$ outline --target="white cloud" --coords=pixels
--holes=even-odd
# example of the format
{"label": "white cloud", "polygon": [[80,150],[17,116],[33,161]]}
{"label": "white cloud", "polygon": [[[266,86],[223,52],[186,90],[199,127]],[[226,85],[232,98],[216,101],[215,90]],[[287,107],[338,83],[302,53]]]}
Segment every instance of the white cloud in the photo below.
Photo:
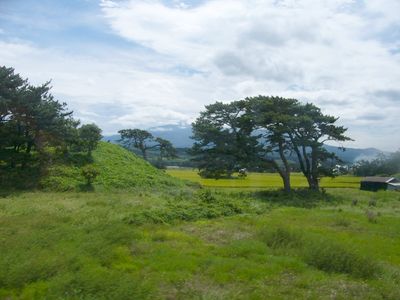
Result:
{"label": "white cloud", "polygon": [[88,54],[72,55],[67,48],[48,48],[21,41],[0,42],[0,59],[37,83],[53,78],[54,93],[69,103],[83,120],[98,122],[107,134],[127,126],[151,127],[170,123],[189,122],[195,118],[204,105],[219,100],[228,101],[261,94],[294,97],[317,104],[327,113],[340,117],[340,123],[349,128],[349,135],[357,141],[350,145],[362,147],[374,146],[379,148],[394,150],[400,147],[400,141],[393,138],[393,129],[400,131],[397,119],[400,114],[399,98],[400,60],[399,42],[391,34],[399,31],[400,23],[397,15],[400,3],[395,0],[325,0],[321,1],[301,0],[210,0],[194,5],[187,1],[173,1],[169,6],[158,0],[131,0],[121,1],[101,0],[103,18],[113,33],[133,44],[139,44],[144,47],[126,50],[111,47]]}
{"label": "white cloud", "polygon": [[[394,45],[383,40],[380,32],[391,28],[397,20],[398,2],[385,0],[383,4],[379,1],[366,1],[364,6],[360,1],[344,0],[328,1],[294,0],[290,1],[254,0],[249,1],[229,0],[213,0],[192,8],[167,7],[160,1],[132,1],[119,2],[112,8],[103,8],[104,13],[110,25],[116,33],[128,40],[139,43],[169,57],[176,62],[208,74],[203,79],[211,83],[216,81],[227,95],[221,99],[236,99],[246,95],[273,94],[296,97],[321,105],[325,112],[340,116],[347,127],[373,124],[382,128],[390,124],[397,124],[396,119],[400,112],[398,102],[382,107],[380,98],[371,96],[375,91],[397,89],[400,73],[400,56],[391,54],[390,50]],[[374,136],[378,142],[375,146],[394,149],[400,146],[399,142],[387,137],[385,144],[381,144],[382,137]],[[372,117],[377,111],[386,117],[382,119]],[[366,146],[364,137],[354,145]],[[215,100],[210,96],[202,102]],[[385,134],[380,130],[379,135]]]}

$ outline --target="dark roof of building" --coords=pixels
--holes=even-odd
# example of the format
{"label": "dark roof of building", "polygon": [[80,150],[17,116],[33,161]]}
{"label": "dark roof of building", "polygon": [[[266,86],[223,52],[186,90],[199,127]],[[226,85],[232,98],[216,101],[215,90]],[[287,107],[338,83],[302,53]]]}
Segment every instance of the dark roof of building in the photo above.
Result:
{"label": "dark roof of building", "polygon": [[363,182],[369,182],[386,183],[391,183],[389,182],[395,183],[400,181],[393,177],[366,177],[361,180]]}

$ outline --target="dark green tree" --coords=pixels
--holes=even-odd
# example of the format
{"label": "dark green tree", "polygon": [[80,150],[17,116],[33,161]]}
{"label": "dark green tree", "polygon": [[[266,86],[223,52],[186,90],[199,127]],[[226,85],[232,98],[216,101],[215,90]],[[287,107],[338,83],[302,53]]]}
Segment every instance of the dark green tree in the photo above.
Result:
{"label": "dark green tree", "polygon": [[132,150],[134,148],[140,150],[144,159],[147,160],[147,150],[155,148],[158,146],[155,143],[153,135],[149,132],[145,130],[137,129],[124,129],[117,132],[121,135],[121,143],[127,148]]}
{"label": "dark green tree", "polygon": [[304,104],[295,99],[287,99],[279,97],[271,97],[259,96],[239,101],[235,101],[228,104],[218,103],[207,106],[205,111],[201,112],[200,116],[193,124],[193,137],[196,141],[191,151],[198,163],[200,174],[216,178],[224,176],[229,176],[240,167],[254,167],[265,168],[270,164],[282,177],[285,191],[289,192],[291,188],[290,179],[290,173],[296,159],[300,169],[307,179],[310,189],[319,190],[319,181],[322,176],[333,175],[333,167],[338,160],[336,155],[327,151],[323,146],[325,142],[330,141],[342,142],[352,140],[345,135],[346,128],[336,125],[338,118],[323,114],[319,108],[310,103]]}
{"label": "dark green tree", "polygon": [[293,150],[293,145],[291,144],[288,132],[290,131],[290,125],[295,117],[300,103],[294,99],[287,99],[279,97],[275,97],[257,96],[259,97],[246,98],[248,108],[246,112],[249,118],[253,119],[256,125],[256,129],[260,132],[261,136],[258,140],[260,152],[258,154],[260,161],[264,161],[271,166],[278,172],[282,179],[285,192],[291,192],[291,184],[290,177],[292,166],[290,160],[290,156]]}
{"label": "dark green tree", "polygon": [[85,178],[87,187],[88,186],[92,186],[92,185],[96,178],[100,173],[97,168],[96,168],[92,165],[86,165],[82,167],[81,172],[82,176]]}
{"label": "dark green tree", "polygon": [[72,113],[66,109],[66,104],[58,102],[50,93],[51,86],[49,82],[39,86],[31,86],[10,68],[0,67],[0,104],[1,108],[0,125],[0,148],[3,158],[12,168],[19,164],[24,169],[32,159],[32,150],[35,150],[41,163],[45,163],[45,151],[46,147],[58,147],[64,143],[64,136],[66,132],[71,125]]}
{"label": "dark green tree", "polygon": [[251,135],[254,129],[254,122],[245,114],[246,110],[246,101],[235,101],[228,104],[220,102],[206,106],[206,109],[200,115],[192,125],[194,144],[190,151],[193,156],[199,170],[199,174],[204,177],[217,178],[226,177],[230,177],[232,173],[244,167],[254,163],[255,154],[257,151],[257,137]]}
{"label": "dark green tree", "polygon": [[176,158],[177,156],[177,154],[176,149],[175,149],[170,141],[159,137],[158,136],[155,140],[157,147],[159,151],[159,158],[161,161],[165,158],[171,159],[172,158]]}
{"label": "dark green tree", "polygon": [[81,126],[78,130],[79,137],[79,141],[84,151],[88,151],[87,152],[90,157],[92,151],[97,147],[98,143],[101,139],[102,137],[101,132],[102,132],[100,128],[95,124],[86,124]]}
{"label": "dark green tree", "polygon": [[[308,103],[299,105],[295,117],[290,124],[288,133],[295,153],[297,157],[301,171],[307,179],[310,189],[315,190],[319,190],[319,181],[322,176],[333,176],[333,170],[334,162],[340,162],[340,159],[332,152],[328,152],[324,147],[324,143],[329,141],[342,142],[353,140],[345,135],[347,128],[335,124],[339,118],[332,116],[323,114],[319,108],[313,104]],[[326,163],[329,161],[333,162],[330,164]]]}
{"label": "dark green tree", "polygon": [[165,158],[176,158],[176,150],[173,146],[171,142],[165,139],[159,137],[155,138],[151,133],[145,130],[137,129],[124,129],[117,132],[120,134],[121,138],[120,142],[127,148],[133,150],[134,148],[139,150],[141,152],[144,159],[147,160],[147,151],[151,149],[157,149],[159,152],[159,158],[160,162]]}

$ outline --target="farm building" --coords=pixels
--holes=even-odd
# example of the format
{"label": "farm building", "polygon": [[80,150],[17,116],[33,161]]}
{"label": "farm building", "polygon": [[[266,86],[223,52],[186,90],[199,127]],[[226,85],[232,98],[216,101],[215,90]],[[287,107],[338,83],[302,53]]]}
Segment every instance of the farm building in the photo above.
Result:
{"label": "farm building", "polygon": [[393,177],[366,177],[361,180],[360,187],[361,190],[375,191],[382,190],[399,190],[400,192],[400,180],[397,179]]}

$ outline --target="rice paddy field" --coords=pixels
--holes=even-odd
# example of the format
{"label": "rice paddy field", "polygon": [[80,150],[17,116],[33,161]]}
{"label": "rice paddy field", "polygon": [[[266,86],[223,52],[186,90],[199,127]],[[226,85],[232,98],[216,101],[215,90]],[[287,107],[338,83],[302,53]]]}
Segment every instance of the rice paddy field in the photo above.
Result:
{"label": "rice paddy field", "polygon": [[[205,187],[214,188],[229,188],[250,189],[279,188],[283,187],[281,177],[276,173],[249,173],[246,178],[218,179],[205,179],[200,177],[197,170],[193,169],[168,169],[167,173],[172,176],[182,179],[184,179],[198,183]],[[326,177],[321,180],[321,187],[328,188],[359,188],[361,177],[349,176],[345,176],[339,176],[334,178]],[[294,173],[291,175],[292,187],[297,188],[307,187],[307,180],[301,173]]]}

